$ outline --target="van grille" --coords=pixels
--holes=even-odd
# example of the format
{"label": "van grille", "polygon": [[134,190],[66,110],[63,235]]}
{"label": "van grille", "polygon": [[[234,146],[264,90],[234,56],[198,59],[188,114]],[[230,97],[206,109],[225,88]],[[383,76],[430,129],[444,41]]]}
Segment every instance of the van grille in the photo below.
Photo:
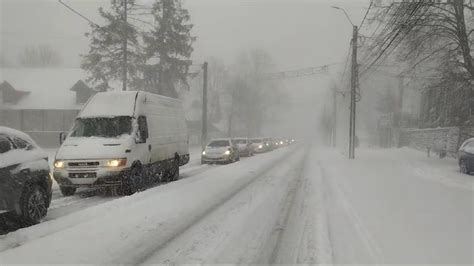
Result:
{"label": "van grille", "polygon": [[95,161],[97,162],[69,162],[68,165],[71,168],[87,168],[99,166],[99,162]]}

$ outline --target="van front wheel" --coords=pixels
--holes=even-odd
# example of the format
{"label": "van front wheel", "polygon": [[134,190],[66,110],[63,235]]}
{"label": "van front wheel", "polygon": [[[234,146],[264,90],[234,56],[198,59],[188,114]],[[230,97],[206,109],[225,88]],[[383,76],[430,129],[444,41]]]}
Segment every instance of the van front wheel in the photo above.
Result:
{"label": "van front wheel", "polygon": [[135,165],[130,171],[129,175],[126,177],[122,186],[122,193],[127,196],[132,195],[137,192],[141,189],[144,188],[143,180],[144,180],[143,176],[144,172],[142,167],[140,166],[142,165]]}

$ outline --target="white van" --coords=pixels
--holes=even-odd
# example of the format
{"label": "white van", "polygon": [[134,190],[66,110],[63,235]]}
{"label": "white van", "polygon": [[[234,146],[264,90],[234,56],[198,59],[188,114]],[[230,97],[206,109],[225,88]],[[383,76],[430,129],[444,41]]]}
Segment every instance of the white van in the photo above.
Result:
{"label": "white van", "polygon": [[57,152],[55,158],[53,175],[60,187],[62,194],[66,196],[73,195],[78,187],[107,187],[127,195],[132,194],[154,182],[173,181],[179,179],[179,167],[189,162],[188,136],[185,118],[181,102],[176,99],[161,96],[146,92],[125,91],[123,92],[99,92],[88,101],[77,117],[73,127]]}

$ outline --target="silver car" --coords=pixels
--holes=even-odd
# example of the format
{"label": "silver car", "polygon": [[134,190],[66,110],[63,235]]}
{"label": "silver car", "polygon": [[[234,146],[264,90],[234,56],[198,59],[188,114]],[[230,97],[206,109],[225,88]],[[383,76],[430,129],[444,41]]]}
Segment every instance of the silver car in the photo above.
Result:
{"label": "silver car", "polygon": [[235,162],[240,160],[240,155],[237,147],[233,144],[231,139],[214,139],[216,140],[211,140],[209,144],[207,145],[202,153],[201,160],[201,164],[224,163],[230,163]]}

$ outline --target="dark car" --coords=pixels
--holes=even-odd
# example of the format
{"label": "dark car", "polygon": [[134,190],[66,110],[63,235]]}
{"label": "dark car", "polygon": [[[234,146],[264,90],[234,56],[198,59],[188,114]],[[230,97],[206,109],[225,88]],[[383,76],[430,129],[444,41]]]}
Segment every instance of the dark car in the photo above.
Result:
{"label": "dark car", "polygon": [[35,142],[27,135],[16,130],[4,127],[0,127],[0,214],[7,213],[20,223],[27,225],[38,224],[46,215],[51,201],[52,189],[51,191],[52,183],[48,161],[47,154],[39,148]]}
{"label": "dark car", "polygon": [[237,146],[240,156],[242,156],[249,157],[254,155],[254,149],[253,149],[251,141],[247,138],[236,138],[231,141]]}
{"label": "dark car", "polygon": [[267,151],[272,151],[277,148],[276,141],[275,139],[271,138],[265,138],[264,141],[265,147]]}
{"label": "dark car", "polygon": [[458,154],[458,162],[460,169],[461,173],[468,174],[474,171],[474,138],[472,138],[467,140],[463,143],[459,149]]}

